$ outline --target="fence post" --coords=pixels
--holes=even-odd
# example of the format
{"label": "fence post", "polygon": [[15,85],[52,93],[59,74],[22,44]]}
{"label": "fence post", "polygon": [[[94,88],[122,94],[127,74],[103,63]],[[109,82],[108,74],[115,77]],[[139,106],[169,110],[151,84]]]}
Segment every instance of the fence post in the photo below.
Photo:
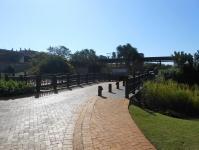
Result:
{"label": "fence post", "polygon": [[101,82],[102,80],[102,74],[100,73],[97,74],[98,82]]}
{"label": "fence post", "polygon": [[80,75],[78,73],[77,78],[77,84],[80,85]]}
{"label": "fence post", "polygon": [[108,79],[109,83],[111,80],[111,76],[112,75],[108,74]]}
{"label": "fence post", "polygon": [[92,74],[93,78],[93,84],[95,81],[95,73]]}
{"label": "fence post", "polygon": [[102,73],[102,82],[105,82],[106,80],[106,74],[104,73]]}
{"label": "fence post", "polygon": [[5,74],[5,81],[8,81],[9,79],[8,74]]}
{"label": "fence post", "polygon": [[105,82],[106,80],[106,74],[104,73],[102,73],[102,82]]}
{"label": "fence post", "polygon": [[69,88],[70,84],[70,75],[67,75],[67,88]]}
{"label": "fence post", "polygon": [[85,79],[87,84],[88,84],[88,74],[87,72]]}
{"label": "fence post", "polygon": [[138,76],[135,76],[133,79],[133,93],[134,95],[137,88],[138,84]]}
{"label": "fence post", "polygon": [[139,90],[140,84],[140,75],[138,75],[137,80],[137,88],[135,89]]}
{"label": "fence post", "polygon": [[52,78],[52,84],[54,92],[57,93],[57,79],[56,75],[53,75]]}
{"label": "fence post", "polygon": [[20,81],[23,81],[23,75],[20,75],[19,78]]}
{"label": "fence post", "polygon": [[24,80],[27,86],[28,82],[27,75],[24,75]]}
{"label": "fence post", "polygon": [[91,80],[92,78],[92,83],[94,83],[94,73],[92,73],[92,77]]}
{"label": "fence post", "polygon": [[37,76],[36,77],[36,92],[39,93],[40,92],[41,84],[41,76],[39,75]]}
{"label": "fence post", "polygon": [[101,75],[98,73],[96,73],[96,82],[100,82],[101,80]]}
{"label": "fence post", "polygon": [[129,98],[129,79],[127,77],[126,81],[125,90],[125,98]]}

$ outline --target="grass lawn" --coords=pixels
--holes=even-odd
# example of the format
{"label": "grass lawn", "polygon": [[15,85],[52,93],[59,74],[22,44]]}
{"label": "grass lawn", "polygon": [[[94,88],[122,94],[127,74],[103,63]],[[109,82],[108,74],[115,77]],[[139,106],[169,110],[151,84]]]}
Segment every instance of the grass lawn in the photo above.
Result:
{"label": "grass lawn", "polygon": [[132,105],[131,105],[129,109],[129,111],[133,119],[144,134],[151,142],[157,149],[164,150],[199,150],[199,119],[195,120],[189,120],[179,119],[163,115],[159,113],[149,112],[146,111],[136,106]]}

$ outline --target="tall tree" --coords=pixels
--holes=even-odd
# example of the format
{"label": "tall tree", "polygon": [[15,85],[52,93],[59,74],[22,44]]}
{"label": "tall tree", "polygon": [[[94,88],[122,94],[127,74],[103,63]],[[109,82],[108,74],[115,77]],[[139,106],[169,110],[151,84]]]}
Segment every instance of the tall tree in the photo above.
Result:
{"label": "tall tree", "polygon": [[43,61],[41,63],[39,66],[39,72],[43,74],[44,73],[48,73],[52,74],[59,73],[71,73],[73,70],[73,68],[63,57],[59,56],[51,56],[49,57]]}
{"label": "tall tree", "polygon": [[123,45],[119,45],[117,48],[117,50],[118,58],[122,58],[132,60],[132,59],[136,59],[138,57],[138,53],[137,48],[133,47],[128,43],[129,44]]}
{"label": "tall tree", "polygon": [[27,71],[31,74],[44,74],[51,73],[49,74],[60,73],[69,73],[73,72],[73,66],[64,58],[60,56],[54,55],[50,55],[46,53],[40,53],[36,55],[31,59],[31,66],[29,70]]}
{"label": "tall tree", "polygon": [[94,50],[92,49],[83,49],[83,50],[75,52],[75,53],[71,55],[71,62],[75,67],[79,68],[83,67],[87,67],[89,72],[99,72],[100,70],[100,66],[98,62],[97,61],[98,58]]}
{"label": "tall tree", "polygon": [[85,66],[87,66],[91,64],[95,64],[97,59],[97,57],[95,51],[92,49],[84,49],[80,51],[76,51],[75,53],[71,55],[71,62],[77,66],[87,65]]}
{"label": "tall tree", "polygon": [[137,48],[133,47],[128,43],[129,44],[123,45],[119,45],[117,48],[117,54],[118,58],[121,58],[125,59],[125,63],[128,68],[129,72],[130,73],[135,72],[135,70],[136,62],[141,61],[142,61],[142,56],[138,53]]}
{"label": "tall tree", "polygon": [[194,55],[194,61],[197,67],[198,65],[199,67],[199,50],[197,50],[197,51]]}
{"label": "tall tree", "polygon": [[112,52],[112,58],[115,59],[116,57],[116,52]]}
{"label": "tall tree", "polygon": [[55,55],[63,57],[67,59],[69,59],[71,54],[71,51],[67,48],[64,46],[62,46],[54,47],[51,46],[47,49],[49,53]]}
{"label": "tall tree", "polygon": [[175,50],[174,55],[172,55],[174,59],[175,64],[179,67],[182,67],[187,63],[192,66],[193,64],[193,57],[190,53],[186,53],[182,51],[180,52],[176,52]]}

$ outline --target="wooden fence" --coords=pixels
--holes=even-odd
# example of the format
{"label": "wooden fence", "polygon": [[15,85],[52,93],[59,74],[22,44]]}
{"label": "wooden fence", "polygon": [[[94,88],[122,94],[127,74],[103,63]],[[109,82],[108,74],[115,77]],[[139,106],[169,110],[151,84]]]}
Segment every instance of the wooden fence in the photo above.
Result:
{"label": "wooden fence", "polygon": [[80,86],[86,84],[101,82],[106,81],[110,81],[112,77],[111,76],[110,74],[73,74],[59,75],[53,74],[55,75],[50,74],[52,75],[41,75],[35,76],[37,75],[23,76],[9,76],[7,75],[4,77],[6,81],[7,80],[22,81],[26,83],[27,84],[31,85],[36,89],[34,90],[38,93],[42,91],[47,91],[52,90],[56,91],[60,89],[69,88],[73,87],[74,86]]}
{"label": "wooden fence", "polygon": [[[5,75],[5,80],[23,81],[24,82],[34,87],[36,93],[38,93],[48,91],[52,91],[52,90],[56,92],[60,89],[64,89],[67,88],[69,89],[75,86],[79,86],[93,83],[109,81],[118,81],[120,77],[110,74],[67,74],[63,75],[57,74],[51,74],[47,75],[31,75],[11,76]],[[147,72],[140,74],[135,75],[132,77],[128,76],[130,77],[122,78],[122,80],[125,80],[125,97],[128,98],[130,94],[135,94],[136,90],[139,90],[144,80],[150,79],[154,77],[155,73],[154,71],[147,71]]]}
{"label": "wooden fence", "polygon": [[153,79],[155,75],[155,72],[153,71],[147,71],[147,72],[140,74],[135,75],[132,77],[128,77],[128,79],[126,79],[125,90],[125,98],[129,98],[129,95],[132,94],[136,94],[136,91],[139,91],[143,84],[143,81],[151,79]]}

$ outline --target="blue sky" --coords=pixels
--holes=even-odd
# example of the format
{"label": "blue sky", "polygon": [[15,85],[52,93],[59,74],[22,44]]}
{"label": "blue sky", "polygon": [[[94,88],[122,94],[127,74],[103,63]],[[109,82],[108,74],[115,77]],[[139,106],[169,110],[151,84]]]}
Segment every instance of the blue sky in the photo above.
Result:
{"label": "blue sky", "polygon": [[143,52],[147,56],[160,56],[171,55],[175,49],[178,51],[182,50],[193,54],[199,47],[199,0],[0,0],[0,48],[10,49],[29,48],[40,51],[44,51],[50,46],[64,45],[74,52],[85,48],[91,48],[96,50],[97,54],[102,54],[107,55],[107,53],[114,51],[118,45],[128,43],[137,48],[139,52]]}

